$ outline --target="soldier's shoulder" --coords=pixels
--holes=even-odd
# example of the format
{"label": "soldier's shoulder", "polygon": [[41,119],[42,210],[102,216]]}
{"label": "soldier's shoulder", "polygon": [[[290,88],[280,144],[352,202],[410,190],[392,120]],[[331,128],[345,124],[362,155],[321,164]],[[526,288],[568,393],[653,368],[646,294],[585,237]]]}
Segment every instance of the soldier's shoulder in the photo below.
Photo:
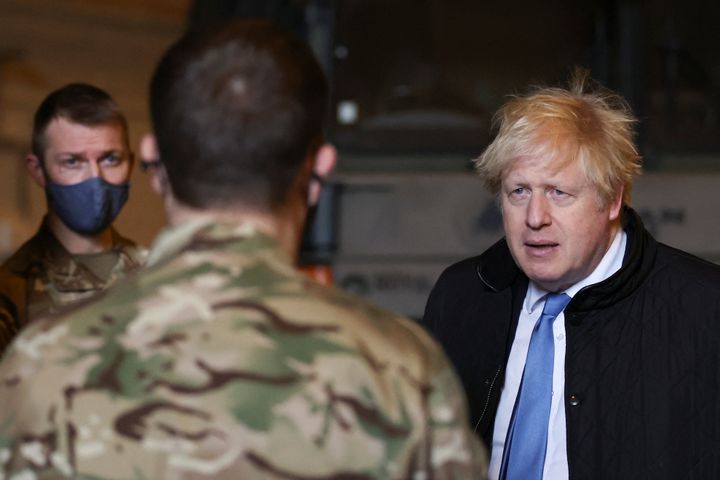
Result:
{"label": "soldier's shoulder", "polygon": [[148,248],[122,235],[116,231],[113,231],[114,238],[116,245],[123,253],[129,257],[132,263],[140,266],[145,264],[149,252]]}
{"label": "soldier's shoulder", "polygon": [[437,344],[417,321],[374,304],[353,294],[336,288],[316,287],[315,294],[320,301],[315,302],[318,317],[336,322],[340,327],[355,337],[363,339],[364,343],[370,344],[379,351],[383,349],[391,349],[398,354],[425,364],[429,361],[437,361],[440,357],[441,350]]}
{"label": "soldier's shoulder", "polygon": [[29,268],[37,259],[41,257],[45,250],[43,239],[36,234],[19,247],[17,250],[0,265],[0,275],[25,275]]}
{"label": "soldier's shoulder", "polygon": [[43,242],[38,240],[37,235],[27,241],[7,259],[0,266],[0,293],[12,301],[13,303],[18,302],[25,298],[28,279],[39,274],[42,268],[42,263],[41,259],[44,253]]}

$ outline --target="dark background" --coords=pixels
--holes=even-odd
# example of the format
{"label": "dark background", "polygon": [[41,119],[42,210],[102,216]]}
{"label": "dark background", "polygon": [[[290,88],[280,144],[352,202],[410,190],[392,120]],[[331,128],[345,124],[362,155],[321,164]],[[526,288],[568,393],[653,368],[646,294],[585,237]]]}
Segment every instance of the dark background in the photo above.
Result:
{"label": "dark background", "polygon": [[[675,166],[664,157],[678,152],[703,154],[720,151],[720,3],[707,0],[676,2],[667,0],[629,1],[574,1],[570,0],[490,2],[471,0],[367,0],[307,1],[277,0],[237,1],[196,1],[190,11],[190,27],[232,15],[271,16],[310,40],[331,76],[333,88],[332,138],[343,151],[367,154],[450,152],[476,153],[489,140],[492,115],[508,94],[521,92],[531,85],[553,85],[566,81],[575,65],[589,69],[593,77],[606,86],[623,94],[639,117],[639,140],[647,168],[693,168],[691,160]],[[413,169],[413,158],[409,155],[407,168]]]}

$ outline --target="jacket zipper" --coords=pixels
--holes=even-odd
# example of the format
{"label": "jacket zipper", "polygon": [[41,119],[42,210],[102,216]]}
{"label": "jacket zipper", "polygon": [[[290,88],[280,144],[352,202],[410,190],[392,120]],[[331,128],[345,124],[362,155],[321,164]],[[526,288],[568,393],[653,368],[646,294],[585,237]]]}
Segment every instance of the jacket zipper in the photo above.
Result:
{"label": "jacket zipper", "polygon": [[487,411],[492,391],[497,379],[503,365],[500,365],[497,370],[493,378],[489,388],[485,404],[481,414],[475,426],[474,430],[476,433],[478,428],[480,423],[484,417]]}

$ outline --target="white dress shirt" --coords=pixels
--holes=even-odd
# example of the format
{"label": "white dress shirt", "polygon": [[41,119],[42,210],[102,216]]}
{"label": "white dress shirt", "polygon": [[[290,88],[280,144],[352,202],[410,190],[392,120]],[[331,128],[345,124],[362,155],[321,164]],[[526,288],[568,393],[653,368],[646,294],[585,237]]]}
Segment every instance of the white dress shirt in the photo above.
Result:
{"label": "white dress shirt", "polygon": [[[490,480],[498,479],[502,460],[505,440],[523,373],[532,331],[543,309],[547,292],[531,281],[527,290],[507,364],[505,380],[495,420],[489,475]],[[569,478],[568,469],[566,443],[566,424],[564,390],[565,377],[564,367],[566,350],[564,312],[561,312],[553,323],[554,345],[553,388],[548,427],[548,438],[543,475],[545,479],[560,480]],[[610,247],[594,271],[584,279],[563,291],[572,298],[583,287],[603,281],[621,268],[627,239],[625,232],[621,228],[614,238]]]}

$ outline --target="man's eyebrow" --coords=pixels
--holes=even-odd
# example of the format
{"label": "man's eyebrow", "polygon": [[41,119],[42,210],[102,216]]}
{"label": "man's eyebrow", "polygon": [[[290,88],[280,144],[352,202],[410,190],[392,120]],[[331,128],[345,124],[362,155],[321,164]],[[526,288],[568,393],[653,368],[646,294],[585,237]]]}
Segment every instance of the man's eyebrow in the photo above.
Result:
{"label": "man's eyebrow", "polygon": [[112,149],[102,150],[98,157],[98,158],[102,158],[107,156],[110,155],[115,155],[123,157],[127,157],[130,152],[130,150],[129,149],[121,148],[116,148]]}
{"label": "man's eyebrow", "polygon": [[[124,156],[130,151],[124,148],[114,148],[102,150],[98,156],[98,158],[104,157],[111,154],[116,154]],[[86,153],[81,151],[72,151],[69,150],[65,151],[61,151],[57,152],[57,156],[74,156],[83,158],[87,158]]]}

